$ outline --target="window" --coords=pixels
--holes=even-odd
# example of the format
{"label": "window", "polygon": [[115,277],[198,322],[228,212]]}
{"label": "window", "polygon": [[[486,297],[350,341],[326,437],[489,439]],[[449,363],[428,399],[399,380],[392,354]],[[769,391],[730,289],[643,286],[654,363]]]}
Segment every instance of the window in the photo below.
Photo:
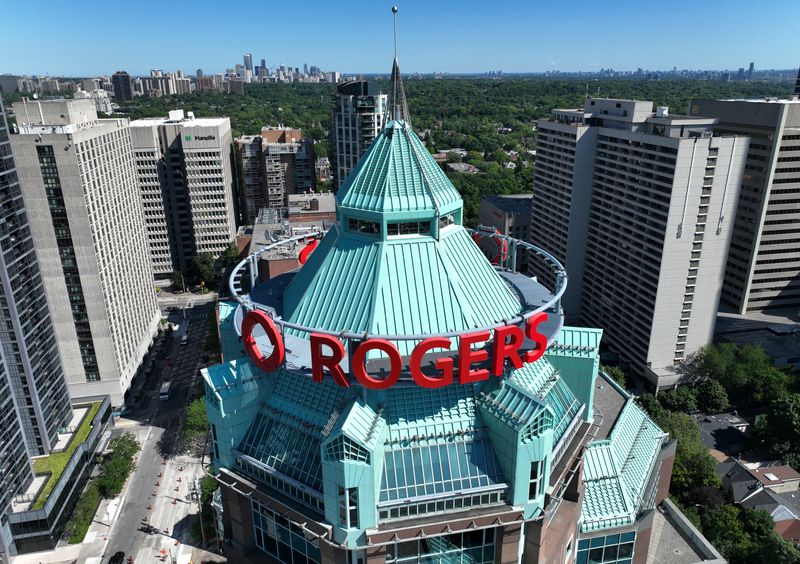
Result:
{"label": "window", "polygon": [[425,235],[429,235],[431,230],[431,221],[424,221],[422,222],[412,222],[390,223],[387,226],[387,235],[416,235],[420,234]]}
{"label": "window", "polygon": [[633,560],[634,544],[636,532],[628,532],[626,533],[609,535],[580,540],[578,544],[578,551],[576,561],[577,564],[587,564],[591,563],[606,564],[630,564]]}
{"label": "window", "polygon": [[339,516],[340,526],[347,528],[359,528],[358,507],[358,488],[346,488],[339,487]]}
{"label": "window", "polygon": [[531,463],[529,490],[529,499],[532,500],[536,498],[540,493],[540,486],[544,483],[541,479],[541,473],[543,461],[535,461]]}
{"label": "window", "polygon": [[350,218],[348,222],[348,229],[352,232],[373,235],[380,235],[380,225],[376,222],[368,221],[352,218]]}
{"label": "window", "polygon": [[321,558],[318,543],[314,538],[310,539],[308,533],[301,527],[278,514],[270,508],[265,507],[253,501],[253,517],[255,540],[256,544],[260,549],[276,558],[281,562],[289,564],[321,563]]}
{"label": "window", "polygon": [[438,227],[440,230],[450,225],[454,224],[454,218],[452,214],[447,214],[439,217],[438,222]]}
{"label": "window", "polygon": [[386,564],[419,564],[433,562],[458,562],[474,564],[493,564],[495,560],[495,529],[478,530],[410,541],[387,545]]}

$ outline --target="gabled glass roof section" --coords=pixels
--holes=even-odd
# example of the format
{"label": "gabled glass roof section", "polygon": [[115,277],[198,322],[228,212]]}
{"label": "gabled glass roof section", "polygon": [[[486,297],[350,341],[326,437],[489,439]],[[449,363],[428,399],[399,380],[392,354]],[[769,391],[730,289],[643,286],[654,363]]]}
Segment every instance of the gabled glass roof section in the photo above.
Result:
{"label": "gabled glass roof section", "polygon": [[322,492],[320,449],[321,434],[317,431],[303,429],[296,425],[283,422],[278,414],[271,414],[259,412],[238,448],[241,453],[261,462],[268,467],[317,491]]}
{"label": "gabled glass roof section", "polygon": [[384,457],[384,467],[379,502],[389,502],[459,492],[464,492],[492,486],[503,485],[504,479],[488,438],[482,438],[474,441],[461,441],[427,444],[406,448],[386,450]]}

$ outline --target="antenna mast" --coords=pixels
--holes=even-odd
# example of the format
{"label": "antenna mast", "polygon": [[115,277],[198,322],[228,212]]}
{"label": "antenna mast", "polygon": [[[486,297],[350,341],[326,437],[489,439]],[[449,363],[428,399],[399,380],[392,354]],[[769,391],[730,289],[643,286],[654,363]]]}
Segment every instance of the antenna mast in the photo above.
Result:
{"label": "antenna mast", "polygon": [[393,16],[393,36],[394,58],[391,77],[392,83],[392,87],[391,98],[389,106],[392,113],[392,119],[397,120],[402,120],[409,125],[409,118],[407,104],[399,68],[399,64],[397,54],[397,34],[396,19],[398,11],[397,5],[391,8]]}

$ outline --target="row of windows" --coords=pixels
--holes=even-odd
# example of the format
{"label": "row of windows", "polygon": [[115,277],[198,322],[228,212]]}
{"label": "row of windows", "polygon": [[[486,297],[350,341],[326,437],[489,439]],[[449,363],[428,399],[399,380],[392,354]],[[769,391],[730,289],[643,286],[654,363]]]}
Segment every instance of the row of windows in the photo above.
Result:
{"label": "row of windows", "polygon": [[[387,224],[387,236],[410,235],[431,235],[432,221],[411,221],[409,222],[393,222]],[[381,232],[381,225],[377,222],[353,218],[349,218],[348,223],[348,231],[375,236],[379,236]],[[438,224],[439,230],[455,223],[454,216],[451,214],[438,217]]]}

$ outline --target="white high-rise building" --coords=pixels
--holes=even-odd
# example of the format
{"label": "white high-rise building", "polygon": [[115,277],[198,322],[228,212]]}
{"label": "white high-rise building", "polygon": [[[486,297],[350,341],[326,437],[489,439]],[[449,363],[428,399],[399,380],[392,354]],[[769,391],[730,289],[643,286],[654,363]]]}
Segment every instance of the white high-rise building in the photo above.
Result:
{"label": "white high-rise building", "polygon": [[236,226],[234,199],[234,185],[231,161],[232,141],[229,118],[195,118],[191,112],[186,116],[182,110],[174,110],[165,118],[150,118],[133,121],[130,125],[136,169],[140,187],[154,272],[159,277],[167,276],[175,270],[184,270],[191,258],[199,254],[208,253],[219,256],[235,238]]}
{"label": "white high-rise building", "polygon": [[334,188],[338,188],[382,129],[388,117],[388,95],[382,92],[377,84],[363,80],[339,83],[333,96],[331,139],[331,165],[334,182]]}
{"label": "white high-rise building", "polygon": [[[672,368],[712,339],[749,138],[711,136],[716,119],[669,115],[665,107],[653,112],[652,102],[587,98],[583,110],[554,110],[550,119],[539,120],[530,241],[549,249],[571,276],[563,304],[568,320],[604,328],[604,338],[638,374],[643,375],[654,388],[674,385],[680,377]],[[548,274],[542,264],[531,261],[530,271],[546,283]]]}
{"label": "white high-rise building", "polygon": [[751,137],[747,161],[747,173],[743,180],[735,220],[733,239],[728,259],[722,300],[726,307],[739,314],[779,308],[796,313],[800,305],[800,102],[796,97],[790,100],[691,100],[689,109],[691,115],[716,118],[719,122],[714,131],[730,135],[746,135]]}
{"label": "white high-rise building", "polygon": [[74,399],[109,395],[113,405],[121,405],[126,391],[157,331],[160,315],[156,300],[141,202],[132,156],[131,139],[127,119],[98,119],[93,101],[86,99],[15,103],[14,108],[20,134],[11,136],[34,246],[39,257],[42,276],[70,394]]}

